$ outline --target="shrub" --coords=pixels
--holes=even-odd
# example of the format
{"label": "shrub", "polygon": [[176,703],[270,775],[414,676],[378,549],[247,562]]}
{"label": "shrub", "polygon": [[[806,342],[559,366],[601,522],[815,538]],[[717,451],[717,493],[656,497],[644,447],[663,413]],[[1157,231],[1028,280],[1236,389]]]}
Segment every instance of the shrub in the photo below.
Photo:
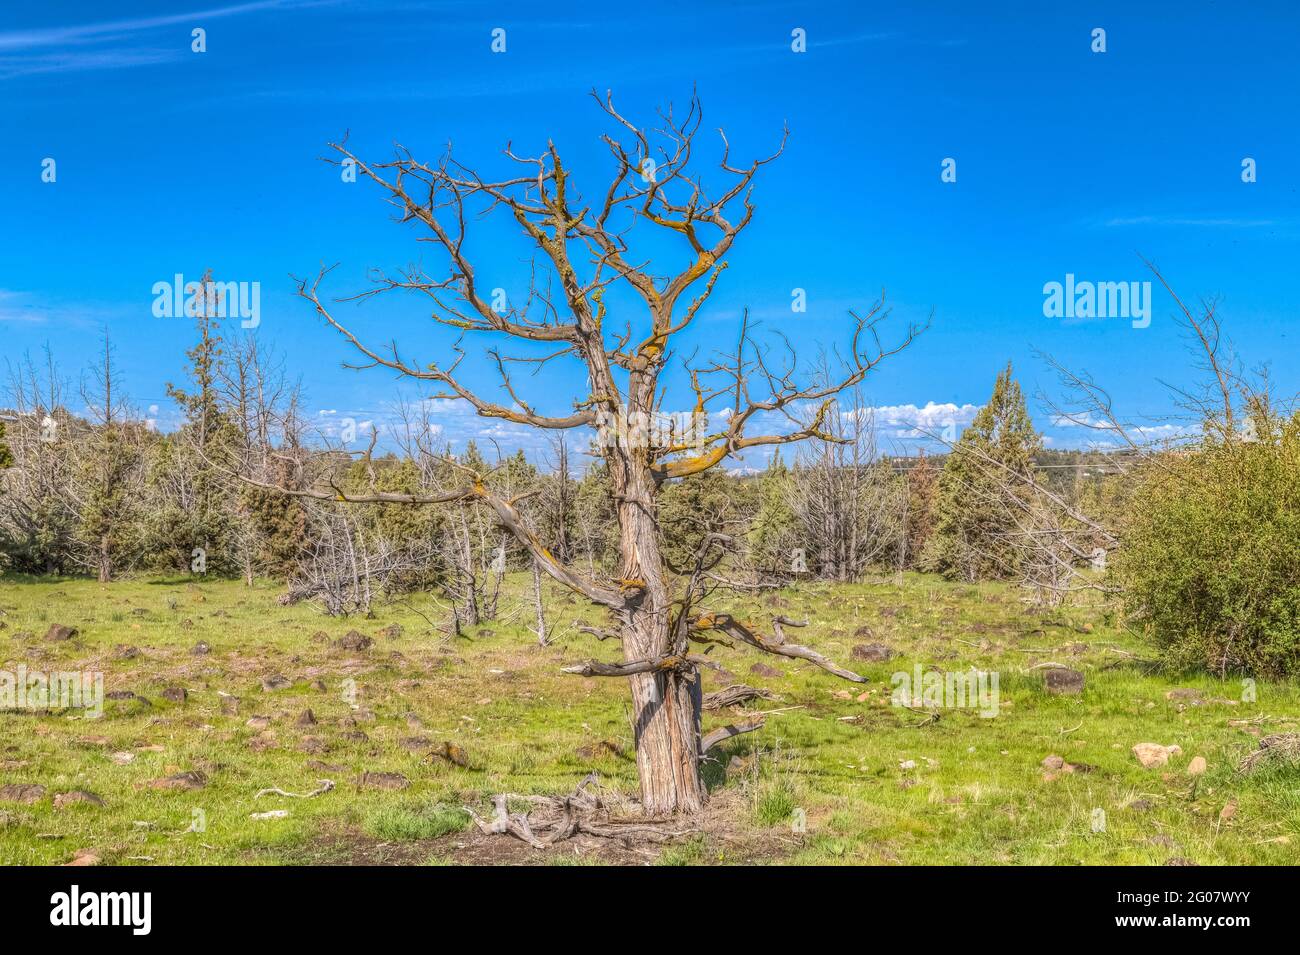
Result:
{"label": "shrub", "polygon": [[1141,624],[1173,665],[1205,667],[1217,673],[1242,672],[1276,677],[1300,673],[1300,416],[1284,421],[1255,421],[1256,440],[1208,441],[1193,450],[1168,454],[1148,464],[1132,500],[1115,569],[1124,593],[1125,609]]}

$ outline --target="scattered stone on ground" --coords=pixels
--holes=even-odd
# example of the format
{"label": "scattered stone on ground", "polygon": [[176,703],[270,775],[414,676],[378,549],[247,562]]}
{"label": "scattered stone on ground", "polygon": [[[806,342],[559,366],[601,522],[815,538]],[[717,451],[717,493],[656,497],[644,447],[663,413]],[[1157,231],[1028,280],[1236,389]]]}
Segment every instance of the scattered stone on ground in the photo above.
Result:
{"label": "scattered stone on ground", "polygon": [[147,784],[149,788],[161,790],[196,790],[205,787],[208,779],[203,772],[197,770],[178,773],[151,781]]}
{"label": "scattered stone on ground", "polygon": [[45,639],[52,642],[65,641],[77,636],[79,632],[77,628],[55,623],[51,625],[47,631]]}
{"label": "scattered stone on ground", "polygon": [[15,802],[26,804],[34,803],[43,798],[46,792],[45,787],[39,784],[8,784],[0,787],[0,801]]}
{"label": "scattered stone on ground", "polygon": [[1132,747],[1132,751],[1144,768],[1153,768],[1166,765],[1171,756],[1181,754],[1182,748],[1175,744],[1167,746],[1154,743],[1138,743]]}
{"label": "scattered stone on ground", "polygon": [[1090,772],[1094,768],[1085,764],[1071,764],[1059,755],[1053,754],[1044,758],[1041,764],[1043,768],[1043,781],[1052,783],[1062,775],[1073,774],[1077,772]]}
{"label": "scattered stone on ground", "polygon": [[96,794],[83,790],[77,790],[55,794],[53,804],[56,810],[75,803],[82,803],[100,807],[104,806],[104,800]]}
{"label": "scattered stone on ground", "polygon": [[1078,695],[1082,693],[1084,687],[1085,677],[1081,671],[1065,668],[1053,668],[1045,671],[1044,682],[1047,692],[1057,695]]}
{"label": "scattered stone on ground", "polygon": [[411,783],[405,776],[399,773],[366,771],[361,774],[358,783],[359,788],[366,788],[388,790],[398,790],[407,788]]}
{"label": "scattered stone on ground", "polygon": [[370,638],[353,629],[332,644],[335,648],[352,652],[364,651],[370,648],[373,642]]}

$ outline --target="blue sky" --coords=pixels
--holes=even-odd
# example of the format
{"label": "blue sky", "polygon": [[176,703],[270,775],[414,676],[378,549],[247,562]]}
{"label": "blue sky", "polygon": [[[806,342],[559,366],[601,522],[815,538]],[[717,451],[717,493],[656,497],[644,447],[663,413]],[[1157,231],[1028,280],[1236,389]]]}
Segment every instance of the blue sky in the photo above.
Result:
{"label": "blue sky", "polygon": [[[461,160],[504,172],[503,145],[534,155],[552,138],[588,192],[599,193],[609,167],[598,134],[610,130],[587,91],[612,89],[621,111],[650,123],[655,105],[686,102],[694,86],[704,103],[706,131],[722,125],[737,156],[766,155],[789,123],[787,152],[757,180],[755,221],[730,254],[731,265],[682,350],[729,344],[743,306],[810,355],[845,341],[847,308],[868,306],[884,288],[899,325],[933,315],[930,331],[867,381],[866,398],[900,423],[915,405],[977,406],[1008,359],[1029,392],[1053,384],[1035,349],[1095,376],[1129,415],[1159,415],[1170,407],[1162,382],[1188,383],[1193,375],[1165,293],[1155,292],[1150,328],[1133,328],[1128,320],[1045,318],[1043,284],[1057,280],[1144,281],[1141,254],[1155,261],[1184,298],[1221,297],[1220,314],[1248,365],[1269,362],[1280,392],[1300,391],[1293,327],[1300,228],[1297,40],[1300,10],[1294,3],[721,3],[597,5],[320,0],[101,3],[7,5],[0,17],[0,350],[8,360],[49,343],[72,379],[109,328],[135,404],[167,420],[164,382],[179,379],[192,332],[185,319],[154,318],[152,284],[179,274],[261,283],[261,338],[280,349],[307,389],[309,409],[381,422],[402,387],[385,373],[343,371],[347,349],[293,294],[295,276],[338,261],[325,291],[341,295],[363,289],[368,266],[398,267],[417,258],[441,273],[442,265],[366,183],[346,184],[318,157],[345,132],[359,155],[388,158],[394,140],[433,160],[450,140]],[[432,331],[417,302],[381,299],[346,314],[362,332],[430,358],[446,357],[447,339]],[[509,223],[486,222],[471,235],[487,284],[523,293],[526,251]],[[545,410],[562,410],[582,388],[582,374],[551,367],[521,386]],[[1058,447],[1077,442],[1079,429],[1055,428],[1044,414],[1039,421]],[[462,440],[483,425],[447,414],[446,433]],[[465,374],[495,397],[495,377],[475,359]],[[806,289],[808,312],[791,313],[791,289]],[[507,52],[491,52],[492,29],[506,29]],[[206,29],[207,52],[191,52],[193,28]],[[1243,158],[1257,161],[1257,182],[1241,182]],[[940,181],[943,159],[956,159],[957,182]],[[1093,28],[1106,29],[1106,53],[1091,52]],[[44,158],[57,160],[57,182],[41,182]],[[792,29],[806,30],[807,52],[791,51]],[[505,428],[503,443],[540,444]],[[712,134],[702,137],[701,154],[714,161]]]}

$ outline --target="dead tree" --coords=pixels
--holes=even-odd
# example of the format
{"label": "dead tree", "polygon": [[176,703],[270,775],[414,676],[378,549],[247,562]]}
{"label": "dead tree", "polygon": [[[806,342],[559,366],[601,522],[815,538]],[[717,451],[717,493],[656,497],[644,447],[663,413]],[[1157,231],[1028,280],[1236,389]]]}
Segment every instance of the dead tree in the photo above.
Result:
{"label": "dead tree", "polygon": [[548,642],[548,633],[544,602],[544,594],[541,567],[538,561],[534,560],[531,566],[533,593],[535,614],[535,631],[540,646],[546,646]]}
{"label": "dead tree", "polygon": [[906,503],[903,483],[877,452],[873,413],[856,391],[847,402],[843,402],[828,419],[827,429],[837,440],[805,443],[796,457],[792,479],[788,486],[789,505],[795,516],[806,558],[807,570],[821,578],[843,582],[859,580],[869,567],[899,553],[905,539]]}
{"label": "dead tree", "polygon": [[108,334],[105,329],[101,356],[82,383],[81,392],[90,424],[83,439],[72,444],[72,454],[76,457],[75,476],[70,488],[78,514],[84,563],[95,572],[101,584],[112,580],[127,539],[132,535],[134,522],[139,520],[139,501],[143,495],[143,424],[134,418],[120,387],[120,375]]}
{"label": "dead tree", "polygon": [[[379,186],[403,223],[415,223],[424,241],[446,255],[450,274],[438,279],[414,264],[395,276],[375,271],[373,287],[347,301],[399,290],[423,296],[433,319],[459,336],[441,358],[368,343],[320,292],[329,268],[300,283],[299,293],[362,357],[354,367],[378,367],[438,388],[437,396],[467,402],[479,416],[549,430],[595,429],[617,509],[619,567],[606,579],[556,558],[519,512],[520,498],[499,493],[488,476],[468,472],[464,486],[435,495],[373,491],[350,495],[320,488],[310,492],[323,497],[402,504],[477,503],[486,506],[549,576],[607,611],[616,622],[623,658],[565,667],[574,674],[627,678],[631,688],[641,805],[651,815],[699,810],[707,799],[699,768],[703,745],[722,737],[700,732],[702,655],[691,652],[692,643],[743,645],[811,663],[847,680],[866,682],[809,648],[787,642],[782,628],[796,623],[778,617],[768,632],[753,622],[702,607],[703,573],[677,578],[665,569],[656,503],[663,482],[705,471],[747,451],[814,438],[835,440],[822,426],[836,394],[861,382],[878,364],[910,343],[918,329],[910,328],[891,345],[881,340],[882,303],[851,317],[835,373],[801,371],[788,341],[767,348],[746,319],[739,323],[732,350],[685,366],[693,397],[690,428],[658,427],[668,393],[664,378],[675,338],[692,324],[727,265],[726,255],[754,217],[751,189],[759,172],[782,152],[737,165],[723,134],[716,191],[691,165],[702,114],[695,98],[680,120],[669,108],[653,131],[639,128],[617,111],[610,96],[595,99],[620,136],[604,135],[613,172],[599,191],[583,195],[553,142],[535,158],[504,150],[518,174],[489,178],[448,157],[424,163],[399,144],[391,161],[368,163],[339,142],[333,163],[348,163]],[[512,216],[536,253],[525,301],[510,305],[492,291],[500,282],[482,277],[466,246],[466,230],[482,213]],[[586,384],[567,412],[548,414],[517,389],[511,370],[521,361],[540,367],[560,358],[577,359]],[[505,395],[499,403],[463,383],[458,369],[466,353],[461,341],[482,336],[531,346],[519,357],[488,349]],[[666,276],[654,273],[627,241],[645,230],[683,243],[686,266]],[[616,328],[605,298],[614,291],[638,302],[637,317]],[[726,409],[716,428],[707,426],[707,412]],[[783,425],[753,434],[758,421]],[[807,420],[799,414],[810,405],[818,410]],[[725,736],[755,727],[728,727]]]}

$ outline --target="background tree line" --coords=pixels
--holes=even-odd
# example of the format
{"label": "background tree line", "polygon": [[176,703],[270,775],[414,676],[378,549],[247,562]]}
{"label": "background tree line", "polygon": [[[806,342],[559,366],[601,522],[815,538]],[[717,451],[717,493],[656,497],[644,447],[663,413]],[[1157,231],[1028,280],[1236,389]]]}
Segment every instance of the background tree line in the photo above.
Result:
{"label": "background tree line", "polygon": [[[871,410],[858,395],[845,396],[826,425],[836,440],[809,442],[791,456],[773,453],[761,469],[713,470],[668,482],[659,501],[669,565],[684,574],[705,541],[726,540],[727,559],[710,571],[720,582],[766,587],[920,570],[963,581],[1018,581],[1036,604],[1060,606],[1082,591],[1102,592],[1178,664],[1275,675],[1300,670],[1300,418],[1273,398],[1266,380],[1249,379],[1217,352],[1208,393],[1185,397],[1200,432],[1175,446],[1152,450],[1110,415],[1106,430],[1123,438],[1106,451],[1046,450],[1009,365],[969,426],[937,453],[903,456],[881,451]],[[471,443],[459,452],[438,441],[427,405],[403,405],[382,453],[346,447],[307,427],[301,390],[272,351],[200,314],[183,382],[167,387],[183,418],[178,428],[162,434],[134,410],[123,390],[114,348],[106,336],[98,360],[70,386],[50,351],[9,364],[0,421],[0,568],[28,574],[93,574],[101,581],[142,573],[211,574],[284,581],[284,601],[315,600],[330,614],[368,613],[375,600],[428,594],[445,628],[457,632],[497,616],[505,572],[533,571],[539,639],[547,639],[541,580],[526,553],[481,504],[447,508],[369,504],[352,507],[284,495],[280,489],[308,486],[326,466],[340,489],[426,493],[463,483],[465,472],[488,475],[517,494],[548,550],[595,572],[608,570],[616,555],[616,514],[603,464],[590,448],[557,438],[539,463]],[[1064,373],[1066,382],[1093,412],[1105,408],[1095,384]]]}

